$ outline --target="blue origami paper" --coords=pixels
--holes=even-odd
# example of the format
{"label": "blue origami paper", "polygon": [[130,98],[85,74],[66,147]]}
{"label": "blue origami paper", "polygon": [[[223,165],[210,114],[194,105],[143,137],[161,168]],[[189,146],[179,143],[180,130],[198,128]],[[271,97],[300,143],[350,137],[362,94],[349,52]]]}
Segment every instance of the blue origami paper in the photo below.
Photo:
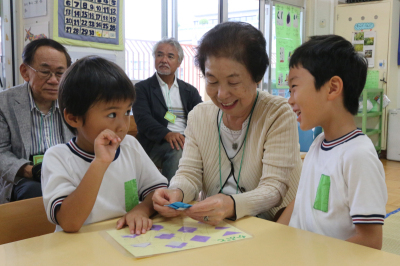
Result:
{"label": "blue origami paper", "polygon": [[191,207],[192,205],[181,202],[176,202],[168,205],[164,205],[171,208],[172,208],[176,210],[184,210]]}

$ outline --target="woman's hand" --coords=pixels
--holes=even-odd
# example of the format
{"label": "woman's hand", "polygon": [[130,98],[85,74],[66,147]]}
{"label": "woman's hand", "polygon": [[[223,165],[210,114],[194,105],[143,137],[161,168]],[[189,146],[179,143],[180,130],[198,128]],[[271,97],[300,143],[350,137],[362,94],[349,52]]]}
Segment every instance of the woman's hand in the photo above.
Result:
{"label": "woman's hand", "polygon": [[209,197],[202,201],[185,210],[185,214],[195,220],[208,224],[212,225],[216,225],[226,218],[234,218],[235,214],[234,203],[233,199],[229,196],[222,194],[219,194]]}
{"label": "woman's hand", "polygon": [[183,192],[179,189],[157,189],[154,193],[153,197],[152,197],[154,209],[156,211],[160,214],[165,217],[174,217],[178,216],[182,213],[169,207],[163,206],[176,202],[181,202],[183,199]]}

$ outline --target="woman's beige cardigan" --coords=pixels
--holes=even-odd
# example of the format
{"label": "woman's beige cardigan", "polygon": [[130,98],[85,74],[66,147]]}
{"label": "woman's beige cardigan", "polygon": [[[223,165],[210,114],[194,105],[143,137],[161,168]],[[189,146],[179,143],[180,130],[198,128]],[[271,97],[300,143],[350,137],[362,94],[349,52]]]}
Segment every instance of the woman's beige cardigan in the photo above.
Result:
{"label": "woman's beige cardigan", "polygon": [[[302,163],[299,152],[299,144],[296,117],[286,99],[271,95],[266,92],[260,92],[250,123],[245,150],[239,184],[246,192],[232,196],[235,202],[236,214],[237,219],[247,215],[254,215],[261,214],[270,220],[277,211],[292,201],[295,197],[300,176]],[[171,181],[170,188],[180,188],[184,193],[184,202],[189,202],[196,199],[201,191],[203,199],[218,194],[220,190],[218,123],[217,118],[219,108],[210,101],[196,106],[189,114],[187,127],[185,131],[186,139],[178,171]],[[221,159],[222,185],[230,175],[231,164],[221,144]],[[235,178],[238,178],[243,146],[234,159]]]}

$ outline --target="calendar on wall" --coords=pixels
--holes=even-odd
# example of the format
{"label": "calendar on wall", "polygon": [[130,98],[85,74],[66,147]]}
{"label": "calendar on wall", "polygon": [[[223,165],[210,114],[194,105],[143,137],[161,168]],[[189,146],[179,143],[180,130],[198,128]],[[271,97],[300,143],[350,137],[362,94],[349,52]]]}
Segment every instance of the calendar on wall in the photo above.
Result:
{"label": "calendar on wall", "polygon": [[53,28],[54,39],[64,44],[80,46],[85,46],[103,49],[124,50],[122,31],[122,12],[123,0],[59,0],[55,2],[54,13],[54,21],[56,22]]}

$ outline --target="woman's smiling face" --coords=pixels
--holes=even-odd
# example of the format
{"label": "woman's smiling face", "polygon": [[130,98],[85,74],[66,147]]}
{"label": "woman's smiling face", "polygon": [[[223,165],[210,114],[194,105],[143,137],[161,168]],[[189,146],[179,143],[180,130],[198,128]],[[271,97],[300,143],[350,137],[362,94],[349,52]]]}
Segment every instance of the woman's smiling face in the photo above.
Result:
{"label": "woman's smiling face", "polygon": [[222,57],[208,57],[205,63],[205,69],[206,89],[207,93],[216,106],[218,106],[225,114],[235,117],[247,117],[251,111],[257,92],[257,83],[253,81],[252,77],[244,65],[231,59]]}

